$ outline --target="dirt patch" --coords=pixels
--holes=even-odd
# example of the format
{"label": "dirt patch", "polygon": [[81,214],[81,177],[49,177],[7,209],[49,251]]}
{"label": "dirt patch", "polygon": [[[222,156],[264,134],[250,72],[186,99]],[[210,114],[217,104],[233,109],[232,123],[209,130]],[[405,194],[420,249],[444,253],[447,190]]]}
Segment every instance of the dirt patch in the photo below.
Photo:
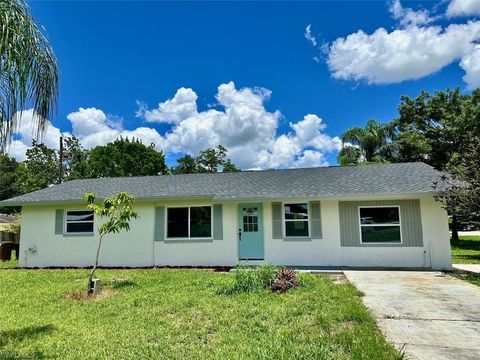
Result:
{"label": "dirt patch", "polygon": [[68,300],[81,301],[91,301],[104,298],[110,297],[116,295],[118,291],[111,289],[105,288],[107,289],[102,289],[99,293],[95,294],[88,294],[86,290],[78,290],[67,294],[63,297]]}
{"label": "dirt patch", "polygon": [[330,277],[333,283],[339,285],[345,284],[348,283],[348,279],[342,274],[331,274]]}

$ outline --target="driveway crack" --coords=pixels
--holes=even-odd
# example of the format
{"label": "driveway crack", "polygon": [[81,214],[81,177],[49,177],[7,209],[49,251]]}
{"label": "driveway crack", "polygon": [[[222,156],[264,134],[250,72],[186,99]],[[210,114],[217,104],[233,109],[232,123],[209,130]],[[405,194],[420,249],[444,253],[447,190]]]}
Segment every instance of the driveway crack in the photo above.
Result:
{"label": "driveway crack", "polygon": [[469,322],[480,323],[480,320],[472,319],[458,319],[438,318],[423,318],[417,317],[399,316],[383,315],[382,317],[383,319],[394,320],[409,320],[430,321],[436,321],[457,322]]}

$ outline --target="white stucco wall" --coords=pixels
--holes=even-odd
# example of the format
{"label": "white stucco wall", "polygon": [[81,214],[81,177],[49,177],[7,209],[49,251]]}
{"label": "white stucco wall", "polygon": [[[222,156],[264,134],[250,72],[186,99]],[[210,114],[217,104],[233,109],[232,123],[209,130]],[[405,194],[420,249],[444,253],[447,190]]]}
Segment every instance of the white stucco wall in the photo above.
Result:
{"label": "white stucco wall", "polygon": [[[288,241],[272,238],[271,203],[267,201],[263,202],[265,262],[270,263],[289,265],[320,266],[432,267],[436,269],[447,269],[451,267],[451,262],[447,214],[431,196],[420,197],[420,201],[424,247],[340,247],[338,200],[321,199],[321,206],[323,238],[307,241]],[[187,201],[137,202],[135,207],[140,213],[140,218],[131,222],[131,232],[108,236],[103,243],[99,265],[132,267],[143,266],[231,266],[238,263],[237,212],[238,202],[223,202],[223,240],[196,241],[154,241],[154,206],[171,206],[212,204],[206,200]],[[91,266],[94,260],[98,236],[82,236],[73,237],[54,234],[55,220],[55,209],[62,208],[71,210],[82,209],[81,206],[60,206],[25,206],[22,212],[22,226],[20,254],[21,266],[32,267],[59,266]],[[33,247],[37,248],[35,253],[30,253],[26,250]]]}

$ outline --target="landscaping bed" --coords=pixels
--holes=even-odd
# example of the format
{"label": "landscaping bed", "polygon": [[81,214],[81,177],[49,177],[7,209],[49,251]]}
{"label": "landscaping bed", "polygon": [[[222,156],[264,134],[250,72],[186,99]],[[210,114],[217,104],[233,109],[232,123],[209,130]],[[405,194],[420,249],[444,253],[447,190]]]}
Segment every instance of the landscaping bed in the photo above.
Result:
{"label": "landscaping bed", "polygon": [[302,274],[298,280],[299,285],[282,294],[264,288],[241,291],[235,283],[236,275],[208,270],[138,269],[134,270],[99,270],[97,276],[104,281],[104,296],[90,297],[76,296],[85,289],[88,270],[0,270],[0,358],[115,359],[163,358],[176,359],[397,359],[400,355],[381,335],[374,320],[361,302],[361,294],[348,282],[333,282],[330,277]]}

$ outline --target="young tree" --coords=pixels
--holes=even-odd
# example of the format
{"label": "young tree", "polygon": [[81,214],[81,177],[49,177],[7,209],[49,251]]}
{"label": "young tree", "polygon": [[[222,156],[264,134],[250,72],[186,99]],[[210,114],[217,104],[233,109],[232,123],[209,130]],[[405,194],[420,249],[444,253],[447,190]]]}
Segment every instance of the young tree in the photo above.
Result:
{"label": "young tree", "polygon": [[98,267],[98,262],[103,238],[109,234],[120,233],[122,230],[129,231],[130,227],[129,223],[131,219],[135,219],[139,217],[139,213],[132,208],[132,205],[135,199],[133,195],[124,192],[120,192],[114,196],[105,198],[100,204],[95,203],[96,197],[95,193],[88,193],[84,195],[84,199],[87,203],[87,207],[97,215],[102,218],[107,218],[107,220],[98,227],[99,239],[94,266],[90,272],[88,285],[89,293],[93,292],[92,284],[96,268]]}
{"label": "young tree", "polygon": [[0,152],[4,151],[6,146],[11,140],[12,134],[20,119],[17,113],[28,108],[33,108],[35,116],[33,125],[37,135],[43,133],[50,118],[56,107],[58,91],[58,72],[55,55],[47,39],[42,31],[42,27],[32,18],[30,11],[25,1],[21,0],[1,0],[0,5],[0,123]]}

